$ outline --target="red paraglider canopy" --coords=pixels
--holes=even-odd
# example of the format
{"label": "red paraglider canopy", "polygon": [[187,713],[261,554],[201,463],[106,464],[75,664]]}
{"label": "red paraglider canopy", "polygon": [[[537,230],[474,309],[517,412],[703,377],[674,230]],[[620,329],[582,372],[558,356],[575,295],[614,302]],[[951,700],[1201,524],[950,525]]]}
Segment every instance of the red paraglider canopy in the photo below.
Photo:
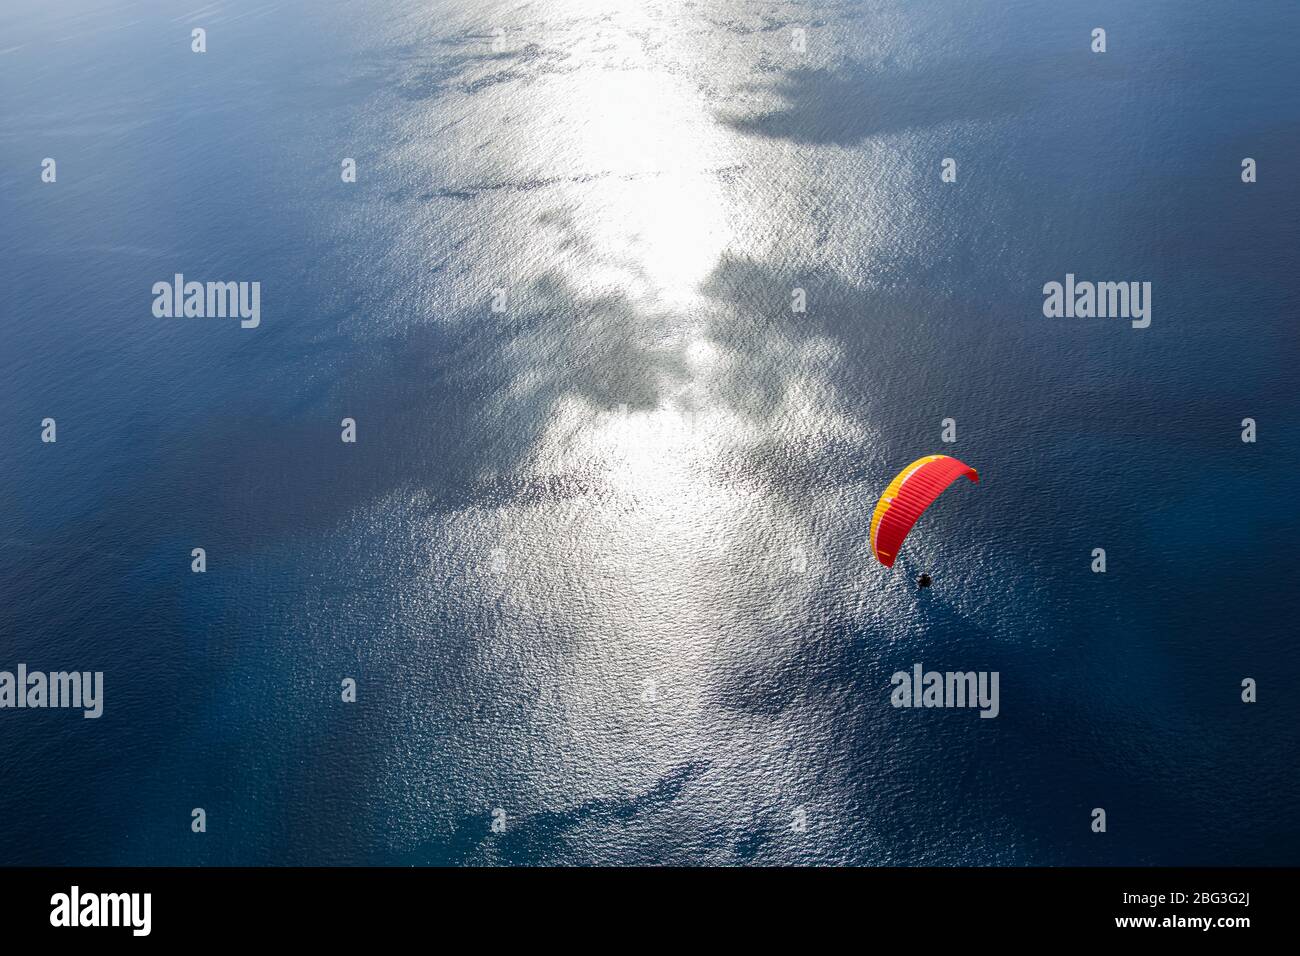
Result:
{"label": "red paraglider canopy", "polygon": [[870,541],[874,554],[883,565],[891,567],[906,536],[925,509],[957,478],[964,475],[974,482],[979,482],[976,470],[951,456],[931,455],[915,461],[896,476],[882,495],[873,515],[870,528]]}

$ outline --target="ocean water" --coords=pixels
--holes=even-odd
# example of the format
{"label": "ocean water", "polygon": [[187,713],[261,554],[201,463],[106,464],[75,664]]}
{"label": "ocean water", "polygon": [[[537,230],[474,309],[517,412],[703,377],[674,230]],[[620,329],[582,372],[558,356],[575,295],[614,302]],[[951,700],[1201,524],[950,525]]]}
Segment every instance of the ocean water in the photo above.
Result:
{"label": "ocean water", "polygon": [[[1300,145],[1300,9],[1294,2],[861,2],[152,2],[7,2],[0,9],[0,669],[103,671],[105,713],[0,709],[0,864],[1300,864],[1300,685],[1296,664],[1300,189],[1292,167]],[[899,468],[939,451],[979,468],[981,483],[953,486],[922,518],[892,571],[872,559],[866,531],[878,495]],[[892,708],[890,675],[914,666],[1000,673],[1000,712]],[[151,286],[173,277],[261,282],[261,323],[153,317]],[[1042,286],[1065,278],[1152,282],[1152,323],[1044,317]],[[1258,183],[1240,181],[1242,157],[1258,160]],[[207,572],[190,573],[191,548],[206,548]],[[207,30],[207,53],[191,53],[191,28]],[[356,444],[339,441],[343,417],[357,421]],[[1240,701],[1245,677],[1258,680],[1258,703]],[[57,420],[57,443],[40,442],[43,418]],[[1257,420],[1258,442],[1240,441],[1243,418]]]}

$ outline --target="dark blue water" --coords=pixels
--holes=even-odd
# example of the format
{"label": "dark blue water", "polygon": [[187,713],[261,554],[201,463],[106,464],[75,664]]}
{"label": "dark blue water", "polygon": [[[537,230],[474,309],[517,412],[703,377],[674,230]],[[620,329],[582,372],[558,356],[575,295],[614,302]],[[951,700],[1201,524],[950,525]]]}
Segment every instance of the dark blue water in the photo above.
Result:
{"label": "dark blue water", "polygon": [[[1208,2],[551,3],[18,3],[0,9],[0,224],[0,669],[104,671],[105,713],[0,709],[0,863],[429,863],[1294,864],[1300,861],[1300,683],[1295,666],[1298,398],[1300,8],[1286,0],[1230,7]],[[952,488],[921,520],[892,571],[873,561],[866,530],[877,496],[900,467],[939,451],[979,468],[981,483]],[[999,671],[1001,715],[890,707],[890,675],[919,662],[932,669]],[[261,282],[261,324],[153,317],[151,286],[179,272],[192,279]],[[1041,286],[1065,277],[1153,283],[1152,323],[1043,317]],[[1241,183],[1241,158],[1257,159],[1259,182]],[[190,573],[191,548],[207,549],[208,571]],[[207,29],[207,53],[190,52],[192,27]],[[1259,681],[1259,703],[1240,701],[1245,677]],[[340,442],[342,418],[358,421],[358,442]],[[1107,29],[1107,53],[1089,52],[1095,26]],[[1090,832],[1092,808],[1106,808],[1107,833]],[[940,182],[942,158],[957,159],[957,182]],[[1107,549],[1107,574],[1089,571],[1095,547]],[[40,442],[44,417],[57,419],[57,443]],[[1239,440],[1244,417],[1258,421],[1257,443]],[[40,181],[42,158],[57,160],[57,182]],[[957,442],[940,442],[942,419],[957,420]]]}

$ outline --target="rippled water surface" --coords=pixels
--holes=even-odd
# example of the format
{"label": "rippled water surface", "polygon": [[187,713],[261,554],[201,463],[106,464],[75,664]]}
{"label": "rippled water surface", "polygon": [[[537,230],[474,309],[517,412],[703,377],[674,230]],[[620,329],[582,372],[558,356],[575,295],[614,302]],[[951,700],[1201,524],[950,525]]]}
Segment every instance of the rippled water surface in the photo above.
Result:
{"label": "rippled water surface", "polygon": [[[1296,676],[1297,279],[1300,7],[1276,0],[1231,9],[1213,2],[489,2],[17,2],[0,9],[0,280],[0,668],[103,670],[105,714],[0,710],[0,863],[815,863],[906,864],[1297,863],[1299,681]],[[955,486],[924,516],[892,571],[872,558],[866,531],[879,492],[908,461],[942,450],[979,468],[980,484]],[[152,317],[150,287],[180,271],[190,279],[261,281],[262,325]],[[890,707],[890,674],[925,667],[1000,672],[1001,715]],[[1043,317],[1042,285],[1065,277],[1153,283],[1153,324]],[[1241,157],[1258,159],[1259,183],[1240,183]],[[1240,703],[1242,678],[1259,680],[1259,704]],[[1090,833],[1091,808],[1107,808],[1108,833]],[[1088,51],[1094,26],[1108,29],[1108,53]],[[338,441],[344,416],[359,423],[355,446]],[[58,420],[58,443],[39,443],[44,417]],[[191,808],[207,810],[208,833],[190,833]],[[1245,416],[1260,423],[1256,445],[1239,441]],[[358,703],[339,701],[344,676],[358,680]],[[207,54],[190,52],[192,27],[207,29]],[[1107,548],[1107,574],[1089,572],[1094,547]],[[190,574],[190,548],[202,546],[209,570]],[[942,419],[957,420],[957,444],[939,442]],[[942,158],[957,159],[958,182],[940,182]],[[38,177],[45,156],[58,160],[57,184]],[[342,158],[357,159],[357,183],[341,182]]]}

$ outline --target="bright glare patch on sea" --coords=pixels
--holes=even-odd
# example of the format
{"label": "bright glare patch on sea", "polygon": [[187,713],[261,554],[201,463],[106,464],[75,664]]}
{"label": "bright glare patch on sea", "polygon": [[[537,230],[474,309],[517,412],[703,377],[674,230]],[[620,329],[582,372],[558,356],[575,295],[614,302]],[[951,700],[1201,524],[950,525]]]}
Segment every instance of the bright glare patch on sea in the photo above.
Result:
{"label": "bright glare patch on sea", "polygon": [[[595,800],[633,800],[679,778],[717,808],[777,806],[856,749],[825,724],[867,692],[848,674],[807,707],[790,698],[780,675],[851,653],[845,628],[907,617],[915,601],[904,569],[891,586],[866,547],[865,525],[890,463],[877,450],[871,414],[840,393],[844,351],[816,313],[827,278],[849,291],[872,286],[877,253],[896,255],[917,198],[869,166],[886,148],[807,150],[779,139],[741,135],[726,116],[781,105],[757,80],[747,58],[780,62],[789,32],[700,29],[666,8],[598,4],[549,11],[544,22],[512,17],[496,52],[484,52],[492,37],[470,26],[449,45],[466,65],[403,122],[412,131],[399,157],[447,184],[427,207],[405,202],[392,209],[411,270],[466,277],[441,286],[426,321],[483,324],[498,331],[510,381],[483,409],[482,427],[517,445],[508,466],[486,465],[481,480],[531,491],[426,520],[427,572],[402,603],[483,621],[475,656],[487,670],[478,693],[514,702],[508,723],[450,727],[432,715],[415,729],[431,736],[451,735],[455,777],[493,801],[492,780],[533,811]],[[387,785],[453,812],[431,795],[448,769],[441,763],[412,766],[408,754],[391,762]],[[707,845],[709,824],[697,805],[678,820],[683,859]],[[451,296],[486,301],[497,286],[508,291],[505,312],[437,307]],[[847,453],[863,456],[847,478],[827,483],[817,469]],[[812,316],[793,312],[794,289],[812,287]],[[383,507],[419,513],[419,495],[392,498]],[[832,772],[816,798],[834,804],[837,785]],[[951,569],[948,579],[976,585],[975,572]],[[481,570],[449,579],[453,566]]]}

